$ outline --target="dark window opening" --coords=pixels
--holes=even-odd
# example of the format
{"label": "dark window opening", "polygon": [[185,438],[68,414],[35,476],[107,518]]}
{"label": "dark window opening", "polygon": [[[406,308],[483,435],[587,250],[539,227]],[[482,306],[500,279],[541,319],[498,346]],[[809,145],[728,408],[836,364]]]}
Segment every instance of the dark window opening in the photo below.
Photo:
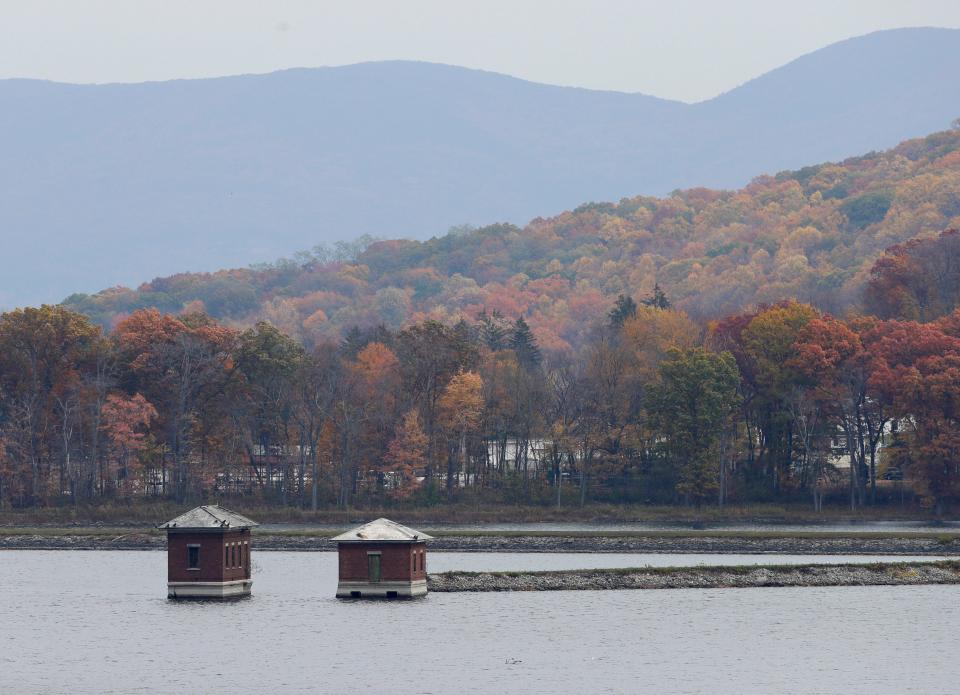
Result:
{"label": "dark window opening", "polygon": [[398,592],[396,591],[388,591],[387,594],[387,598],[397,598],[398,596]]}
{"label": "dark window opening", "polygon": [[351,591],[350,594],[352,598],[357,598],[361,597],[361,592],[359,591]]}
{"label": "dark window opening", "polygon": [[200,549],[199,546],[192,545],[187,547],[187,565],[188,569],[199,569],[199,553]]}

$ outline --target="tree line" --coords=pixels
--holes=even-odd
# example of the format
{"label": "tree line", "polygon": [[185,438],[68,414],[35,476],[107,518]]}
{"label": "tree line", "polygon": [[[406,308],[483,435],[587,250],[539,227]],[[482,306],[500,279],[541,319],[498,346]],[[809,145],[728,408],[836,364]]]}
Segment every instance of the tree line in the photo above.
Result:
{"label": "tree line", "polygon": [[[544,350],[524,318],[483,311],[451,325],[427,319],[395,331],[383,326],[350,329],[342,340],[307,347],[266,321],[240,331],[200,313],[172,315],[140,308],[107,332],[62,305],[22,309],[0,315],[0,505],[23,507],[159,498],[184,502],[237,496],[306,508],[472,501],[479,503],[585,504],[595,502],[701,505],[801,500],[820,510],[826,498],[854,508],[883,501],[891,484],[939,511],[956,498],[960,476],[960,310],[923,322],[856,315],[842,320],[801,302],[785,300],[700,325],[672,305],[658,286],[643,302],[622,294],[592,325],[582,351]],[[893,282],[880,263],[872,282]]]}

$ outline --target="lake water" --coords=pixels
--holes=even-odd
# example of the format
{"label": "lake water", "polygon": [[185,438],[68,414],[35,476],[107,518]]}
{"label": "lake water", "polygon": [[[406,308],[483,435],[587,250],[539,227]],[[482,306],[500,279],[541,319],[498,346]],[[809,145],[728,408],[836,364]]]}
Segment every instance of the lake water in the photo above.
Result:
{"label": "lake water", "polygon": [[[255,555],[254,597],[234,602],[175,602],[165,599],[165,553],[154,552],[0,551],[0,693],[229,693],[290,692],[353,693],[822,693],[955,693],[960,674],[955,652],[956,626],[960,620],[960,586],[799,588],[431,594],[423,600],[394,602],[339,601],[333,598],[337,562],[333,553],[263,552]],[[573,567],[654,564],[721,563],[737,556],[563,555],[432,553],[430,570],[484,568]],[[782,562],[783,556],[765,555],[753,561]]]}

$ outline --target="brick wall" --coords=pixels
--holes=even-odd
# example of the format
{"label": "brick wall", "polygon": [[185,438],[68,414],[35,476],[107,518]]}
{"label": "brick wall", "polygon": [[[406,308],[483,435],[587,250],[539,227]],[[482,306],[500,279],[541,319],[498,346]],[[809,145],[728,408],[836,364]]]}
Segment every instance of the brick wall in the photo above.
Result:
{"label": "brick wall", "polygon": [[[250,577],[250,530],[246,529],[226,532],[168,532],[168,581],[209,582],[232,581]],[[195,570],[188,569],[188,549],[189,545],[199,545],[199,569]],[[228,555],[225,549],[229,547],[237,548],[236,555]]]}
{"label": "brick wall", "polygon": [[[421,566],[420,557],[425,557],[425,543],[340,543],[338,548],[339,556],[339,579],[347,581],[368,581],[368,553],[379,552],[381,556],[381,581],[408,581],[425,578],[426,572]],[[414,554],[417,555],[416,571],[414,571]]]}

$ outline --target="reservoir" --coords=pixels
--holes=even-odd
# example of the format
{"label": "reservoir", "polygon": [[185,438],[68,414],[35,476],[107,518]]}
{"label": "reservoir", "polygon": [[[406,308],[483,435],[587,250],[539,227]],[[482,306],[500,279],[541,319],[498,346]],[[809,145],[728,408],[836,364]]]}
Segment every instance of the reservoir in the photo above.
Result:
{"label": "reservoir", "polygon": [[[960,667],[954,657],[954,634],[960,615],[960,586],[721,589],[433,594],[416,601],[368,602],[335,600],[336,558],[334,553],[262,552],[254,556],[253,597],[225,603],[175,602],[165,599],[165,553],[126,551],[0,551],[0,692],[33,693],[239,692],[464,693],[906,693],[947,692],[960,676]],[[604,567],[915,560],[907,557],[567,554],[431,553],[428,570],[584,569]]]}

